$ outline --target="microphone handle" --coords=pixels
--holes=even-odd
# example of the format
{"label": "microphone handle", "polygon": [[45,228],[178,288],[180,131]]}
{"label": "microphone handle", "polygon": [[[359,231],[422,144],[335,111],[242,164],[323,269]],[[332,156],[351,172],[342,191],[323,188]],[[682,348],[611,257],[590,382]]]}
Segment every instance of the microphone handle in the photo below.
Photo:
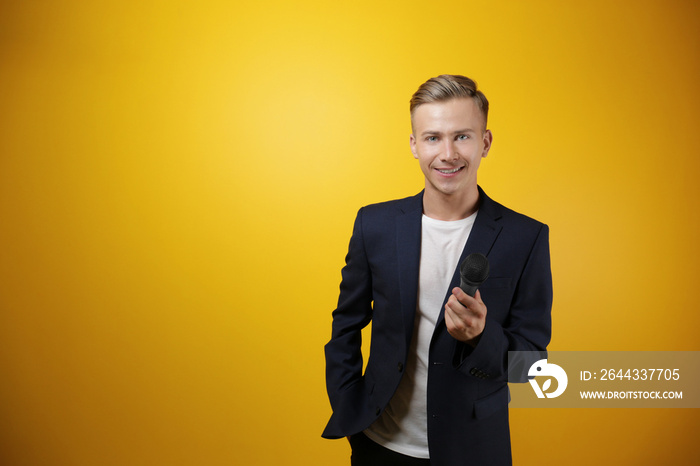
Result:
{"label": "microphone handle", "polygon": [[477,290],[479,284],[474,284],[465,280],[463,277],[459,277],[461,278],[460,283],[460,288],[467,294],[472,297],[474,297]]}

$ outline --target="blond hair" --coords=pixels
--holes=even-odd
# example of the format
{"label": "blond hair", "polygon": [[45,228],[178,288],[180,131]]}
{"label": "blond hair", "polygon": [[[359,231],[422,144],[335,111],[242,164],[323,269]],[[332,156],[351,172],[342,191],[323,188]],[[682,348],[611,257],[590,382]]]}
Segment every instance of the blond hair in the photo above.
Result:
{"label": "blond hair", "polygon": [[440,75],[440,76],[432,78],[423,83],[413,95],[410,101],[410,112],[412,118],[415,108],[423,104],[435,102],[440,102],[460,98],[472,98],[480,109],[484,118],[484,128],[486,127],[489,105],[488,101],[485,96],[477,87],[477,83],[471,79],[467,77],[459,75]]}

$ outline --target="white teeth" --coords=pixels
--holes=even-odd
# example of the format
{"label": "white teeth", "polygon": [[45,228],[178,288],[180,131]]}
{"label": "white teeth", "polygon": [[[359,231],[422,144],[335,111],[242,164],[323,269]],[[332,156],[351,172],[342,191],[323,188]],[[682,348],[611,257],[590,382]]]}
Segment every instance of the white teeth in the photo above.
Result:
{"label": "white teeth", "polygon": [[448,170],[442,169],[438,169],[441,173],[448,174],[454,173],[460,170],[463,167],[459,167],[454,169]]}

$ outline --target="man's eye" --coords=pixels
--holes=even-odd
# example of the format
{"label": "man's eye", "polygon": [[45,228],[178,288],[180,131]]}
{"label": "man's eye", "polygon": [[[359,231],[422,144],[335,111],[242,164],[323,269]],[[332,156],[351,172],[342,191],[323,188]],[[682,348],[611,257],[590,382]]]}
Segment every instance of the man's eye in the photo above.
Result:
{"label": "man's eye", "polygon": [[469,136],[464,134],[460,135],[458,135],[457,138],[459,140],[465,140],[469,139]]}
{"label": "man's eye", "polygon": [[437,141],[437,137],[435,136],[430,136],[425,139],[429,142],[433,142]]}

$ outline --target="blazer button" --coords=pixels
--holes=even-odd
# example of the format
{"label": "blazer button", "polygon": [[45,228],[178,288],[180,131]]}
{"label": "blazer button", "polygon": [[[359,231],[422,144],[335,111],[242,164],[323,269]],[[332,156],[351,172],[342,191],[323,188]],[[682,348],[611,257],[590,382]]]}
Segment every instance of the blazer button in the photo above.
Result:
{"label": "blazer button", "polygon": [[403,371],[404,367],[402,363],[400,361],[398,364],[398,371],[401,372]]}

